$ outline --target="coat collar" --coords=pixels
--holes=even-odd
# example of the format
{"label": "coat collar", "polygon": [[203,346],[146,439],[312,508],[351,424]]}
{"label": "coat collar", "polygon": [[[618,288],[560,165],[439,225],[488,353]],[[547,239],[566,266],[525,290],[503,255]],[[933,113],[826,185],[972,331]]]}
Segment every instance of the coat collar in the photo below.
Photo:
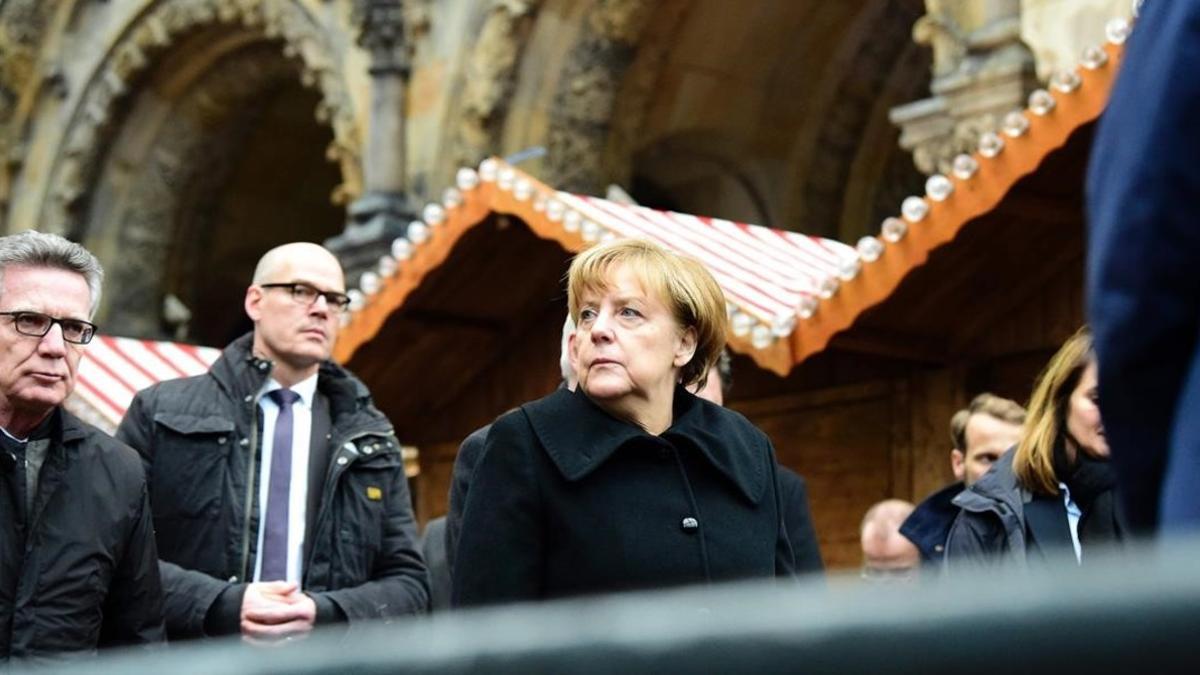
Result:
{"label": "coat collar", "polygon": [[63,443],[68,443],[80,440],[86,438],[90,432],[89,426],[63,408],[56,413],[60,415],[62,440]]}
{"label": "coat collar", "polygon": [[958,482],[941,489],[931,495],[918,505],[900,527],[900,533],[915,544],[926,560],[940,560],[944,552],[944,546],[952,525],[960,510],[953,502],[954,498],[964,490],[964,483]]}
{"label": "coat collar", "polygon": [[521,407],[540,442],[564,478],[572,482],[582,479],[606,461],[620,448],[639,439],[649,445],[669,443],[677,448],[690,446],[696,449],[752,503],[758,505],[763,497],[769,473],[766,463],[771,455],[763,446],[767,444],[765,437],[739,414],[698,398],[682,387],[676,387],[674,394],[673,424],[658,438],[640,428],[609,415],[582,393],[561,389],[544,398]]}
{"label": "coat collar", "polygon": [[[330,360],[321,362],[318,373],[317,391],[330,399],[330,413],[337,427],[349,422],[356,426],[365,425],[384,431],[391,431],[391,425],[374,406],[369,390],[361,381],[347,370]],[[255,356],[252,351],[254,334],[253,330],[230,343],[211,367],[210,372],[217,382],[236,398],[257,394],[270,376],[274,366],[273,362]]]}
{"label": "coat collar", "polygon": [[955,497],[951,503],[969,511],[980,511],[991,510],[997,505],[1002,505],[1019,516],[1023,513],[1023,505],[1031,499],[1031,493],[1020,486],[1013,470],[1015,447],[1009,449],[981,479]]}

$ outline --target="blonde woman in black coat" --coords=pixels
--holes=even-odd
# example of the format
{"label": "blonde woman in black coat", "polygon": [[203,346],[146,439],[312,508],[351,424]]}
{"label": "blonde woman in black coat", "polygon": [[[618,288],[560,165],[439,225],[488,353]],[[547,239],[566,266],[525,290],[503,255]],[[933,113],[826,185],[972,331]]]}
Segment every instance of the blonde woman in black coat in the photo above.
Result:
{"label": "blonde woman in black coat", "polygon": [[700,264],[645,241],[624,241],[593,248],[575,257],[568,275],[568,309],[578,328],[570,340],[570,355],[580,382],[576,391],[563,389],[499,418],[491,429],[467,499],[454,572],[454,603],[463,606],[792,574],[793,558],[782,521],[773,447],[765,435],[740,415],[692,395],[687,389],[703,380],[725,343],[726,303],[718,284]]}

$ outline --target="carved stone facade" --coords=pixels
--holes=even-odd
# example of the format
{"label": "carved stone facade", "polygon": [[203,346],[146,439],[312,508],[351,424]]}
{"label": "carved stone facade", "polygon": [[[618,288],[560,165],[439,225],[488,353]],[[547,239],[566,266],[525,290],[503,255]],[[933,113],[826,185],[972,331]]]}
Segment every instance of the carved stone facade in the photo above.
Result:
{"label": "carved stone facade", "polygon": [[[330,206],[329,235],[342,227],[334,206],[343,206],[362,191],[362,87],[355,81],[359,55],[350,38],[345,3],[319,0],[132,0],[115,4],[66,0],[58,3],[10,2],[0,3],[0,135],[9,160],[1,169],[3,227],[11,231],[35,227],[79,239],[98,252],[109,269],[109,284],[100,317],[126,334],[157,336],[170,331],[159,308],[182,289],[204,287],[204,249],[182,254],[189,246],[204,246],[206,232],[228,237],[242,236],[228,221],[212,222],[223,199],[238,187],[238,169],[254,163],[255,125],[281,114],[314,130],[310,137],[329,139],[308,152],[316,164],[306,171],[339,176],[323,186],[320,201]],[[304,109],[282,114],[277,108],[292,100],[304,101]],[[180,281],[181,269],[194,278]]]}
{"label": "carved stone facade", "polygon": [[489,6],[477,39],[469,50],[452,153],[458,165],[474,166],[498,147],[517,78],[517,70],[541,0],[493,0]]}
{"label": "carved stone facade", "polygon": [[999,122],[1007,112],[1023,107],[1026,95],[1036,86],[1033,56],[1021,41],[1020,0],[986,0],[982,2],[948,2],[941,0],[926,0],[927,13],[913,26],[913,38],[917,43],[929,46],[933,53],[932,97],[894,108],[891,112],[891,120],[902,129],[900,145],[912,152],[915,165],[923,174],[949,173],[951,160],[958,154],[974,152],[980,132],[998,129]]}
{"label": "carved stone facade", "polygon": [[[300,236],[321,240],[340,233],[354,213],[371,215],[385,197],[407,214],[440,197],[458,169],[493,154],[532,156],[521,167],[563,189],[601,194],[613,183],[644,203],[852,240],[870,231],[922,178],[916,170],[937,171],[954,152],[971,149],[978,133],[1025,99],[1037,68],[1062,57],[1072,32],[1059,23],[1089,23],[1063,6],[1087,5],[1107,17],[1120,0],[870,0],[863,2],[720,3],[678,0],[128,0],[124,2],[0,0],[0,227],[9,231],[35,227],[69,234],[99,251],[112,270],[108,310],[132,335],[175,333],[161,308],[172,296],[194,310],[193,336],[207,322],[203,288],[226,289],[267,245]],[[214,266],[210,257],[186,252],[207,247],[228,259]],[[399,80],[374,77],[382,67],[404,75]],[[903,106],[929,89],[933,97]]]}
{"label": "carved stone facade", "polygon": [[926,12],[913,26],[913,40],[931,49],[933,60],[930,97],[892,108],[891,121],[902,130],[900,146],[912,153],[914,165],[924,174],[949,173],[951,160],[958,154],[975,152],[980,133],[997,130],[1005,113],[1024,107],[1028,94],[1057,69],[1074,68],[1084,46],[1102,44],[1104,22],[1119,16],[1128,16],[1129,3],[1124,0],[1082,0],[1067,2],[1052,0],[925,0]]}

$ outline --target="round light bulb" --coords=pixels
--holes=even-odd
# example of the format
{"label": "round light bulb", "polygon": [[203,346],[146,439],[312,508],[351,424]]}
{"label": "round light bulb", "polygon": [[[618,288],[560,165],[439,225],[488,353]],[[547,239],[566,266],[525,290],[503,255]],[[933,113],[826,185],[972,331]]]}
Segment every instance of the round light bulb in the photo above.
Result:
{"label": "round light bulb", "polygon": [[935,201],[940,202],[944,201],[954,192],[954,185],[946,176],[939,174],[935,174],[927,179],[926,184],[926,193],[929,198]]}
{"label": "round light bulb", "polygon": [[398,270],[397,260],[390,255],[384,255],[380,257],[376,267],[378,274],[382,277],[390,277]]}
{"label": "round light bulb", "polygon": [[368,270],[361,275],[359,282],[359,286],[362,292],[368,296],[375,294],[380,288],[381,284],[379,276],[375,272]]}
{"label": "round light bulb", "polygon": [[445,210],[440,204],[434,203],[429,203],[422,209],[422,218],[425,223],[430,226],[436,226],[442,224],[445,220],[446,214]]}
{"label": "round light bulb", "polygon": [[910,196],[903,201],[901,207],[901,213],[904,218],[911,222],[918,222],[925,218],[929,210],[929,205],[924,199],[914,196]]}
{"label": "round light bulb", "polygon": [[1051,77],[1050,84],[1053,89],[1062,93],[1071,93],[1078,89],[1082,82],[1082,79],[1074,69],[1058,70]]}
{"label": "round light bulb", "polygon": [[526,201],[532,196],[533,190],[532,182],[525,178],[521,178],[516,181],[513,190],[513,196],[519,201]]}
{"label": "round light bulb", "polygon": [[903,219],[894,217],[887,217],[881,225],[881,235],[884,240],[890,243],[897,243],[906,235],[908,227],[907,223]]}
{"label": "round light bulb", "polygon": [[818,306],[818,302],[817,298],[811,295],[804,295],[798,304],[796,313],[799,318],[806,320],[812,318],[816,313]]}
{"label": "round light bulb", "polygon": [[414,244],[421,244],[428,240],[430,233],[429,226],[420,221],[411,221],[406,232],[408,239]]}
{"label": "round light bulb", "polygon": [[979,163],[973,156],[964,153],[956,156],[952,163],[952,173],[960,180],[968,180],[976,174],[979,168]]}
{"label": "round light bulb", "polygon": [[734,313],[731,319],[731,331],[735,336],[742,337],[746,336],[752,328],[754,321],[752,317],[739,311]]}
{"label": "round light bulb", "polygon": [[496,181],[499,170],[499,162],[493,158],[489,158],[482,161],[479,167],[478,175],[481,180],[485,182],[492,182]]}
{"label": "round light bulb", "polygon": [[1104,66],[1108,61],[1108,54],[1104,49],[1093,45],[1084,49],[1080,59],[1080,64],[1085,68],[1089,70],[1096,70]]}
{"label": "round light bulb", "polygon": [[763,324],[759,324],[754,326],[751,332],[751,343],[754,348],[759,349],[764,349],[770,346],[774,341],[774,337],[769,327]]}
{"label": "round light bulb", "polygon": [[458,188],[452,187],[448,187],[443,191],[442,198],[442,204],[445,209],[451,209],[456,208],[462,204],[463,199],[462,194]]}
{"label": "round light bulb", "polygon": [[468,167],[463,167],[456,172],[455,182],[458,188],[465,191],[472,190],[478,186],[480,178],[478,173],[474,170]]}
{"label": "round light bulb", "polygon": [[1056,101],[1051,93],[1045,89],[1037,89],[1032,92],[1028,98],[1028,107],[1035,115],[1044,116],[1051,112],[1056,107]]}
{"label": "round light bulb", "polygon": [[410,258],[413,251],[413,245],[407,238],[401,237],[393,240],[391,247],[391,255],[397,260],[402,261]]}
{"label": "round light bulb", "polygon": [[1011,138],[1016,138],[1025,134],[1029,129],[1030,123],[1027,117],[1021,111],[1012,111],[1003,118],[1002,125],[1002,129],[1005,134]]}
{"label": "round light bulb", "polygon": [[863,261],[869,263],[876,261],[882,255],[884,248],[883,244],[876,238],[872,236],[864,236],[858,242],[856,246],[860,256]]}
{"label": "round light bulb", "polygon": [[1117,17],[1110,20],[1106,23],[1105,30],[1106,38],[1110,43],[1118,45],[1124,44],[1128,37],[1131,31],[1130,23],[1124,18]]}
{"label": "round light bulb", "polygon": [[978,144],[979,153],[986,158],[993,158],[999,155],[1003,151],[1005,144],[1002,138],[994,132],[989,131],[983,133],[980,137]]}

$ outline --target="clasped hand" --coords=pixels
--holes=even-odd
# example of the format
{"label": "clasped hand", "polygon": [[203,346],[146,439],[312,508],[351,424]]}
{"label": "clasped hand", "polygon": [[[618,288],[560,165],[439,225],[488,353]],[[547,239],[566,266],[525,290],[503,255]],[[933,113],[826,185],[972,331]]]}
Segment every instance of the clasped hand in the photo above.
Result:
{"label": "clasped hand", "polygon": [[243,641],[257,645],[279,644],[286,640],[307,636],[314,626],[316,617],[316,605],[312,598],[301,592],[295,582],[274,581],[252,583],[247,586],[243,599],[240,616],[240,624]]}

